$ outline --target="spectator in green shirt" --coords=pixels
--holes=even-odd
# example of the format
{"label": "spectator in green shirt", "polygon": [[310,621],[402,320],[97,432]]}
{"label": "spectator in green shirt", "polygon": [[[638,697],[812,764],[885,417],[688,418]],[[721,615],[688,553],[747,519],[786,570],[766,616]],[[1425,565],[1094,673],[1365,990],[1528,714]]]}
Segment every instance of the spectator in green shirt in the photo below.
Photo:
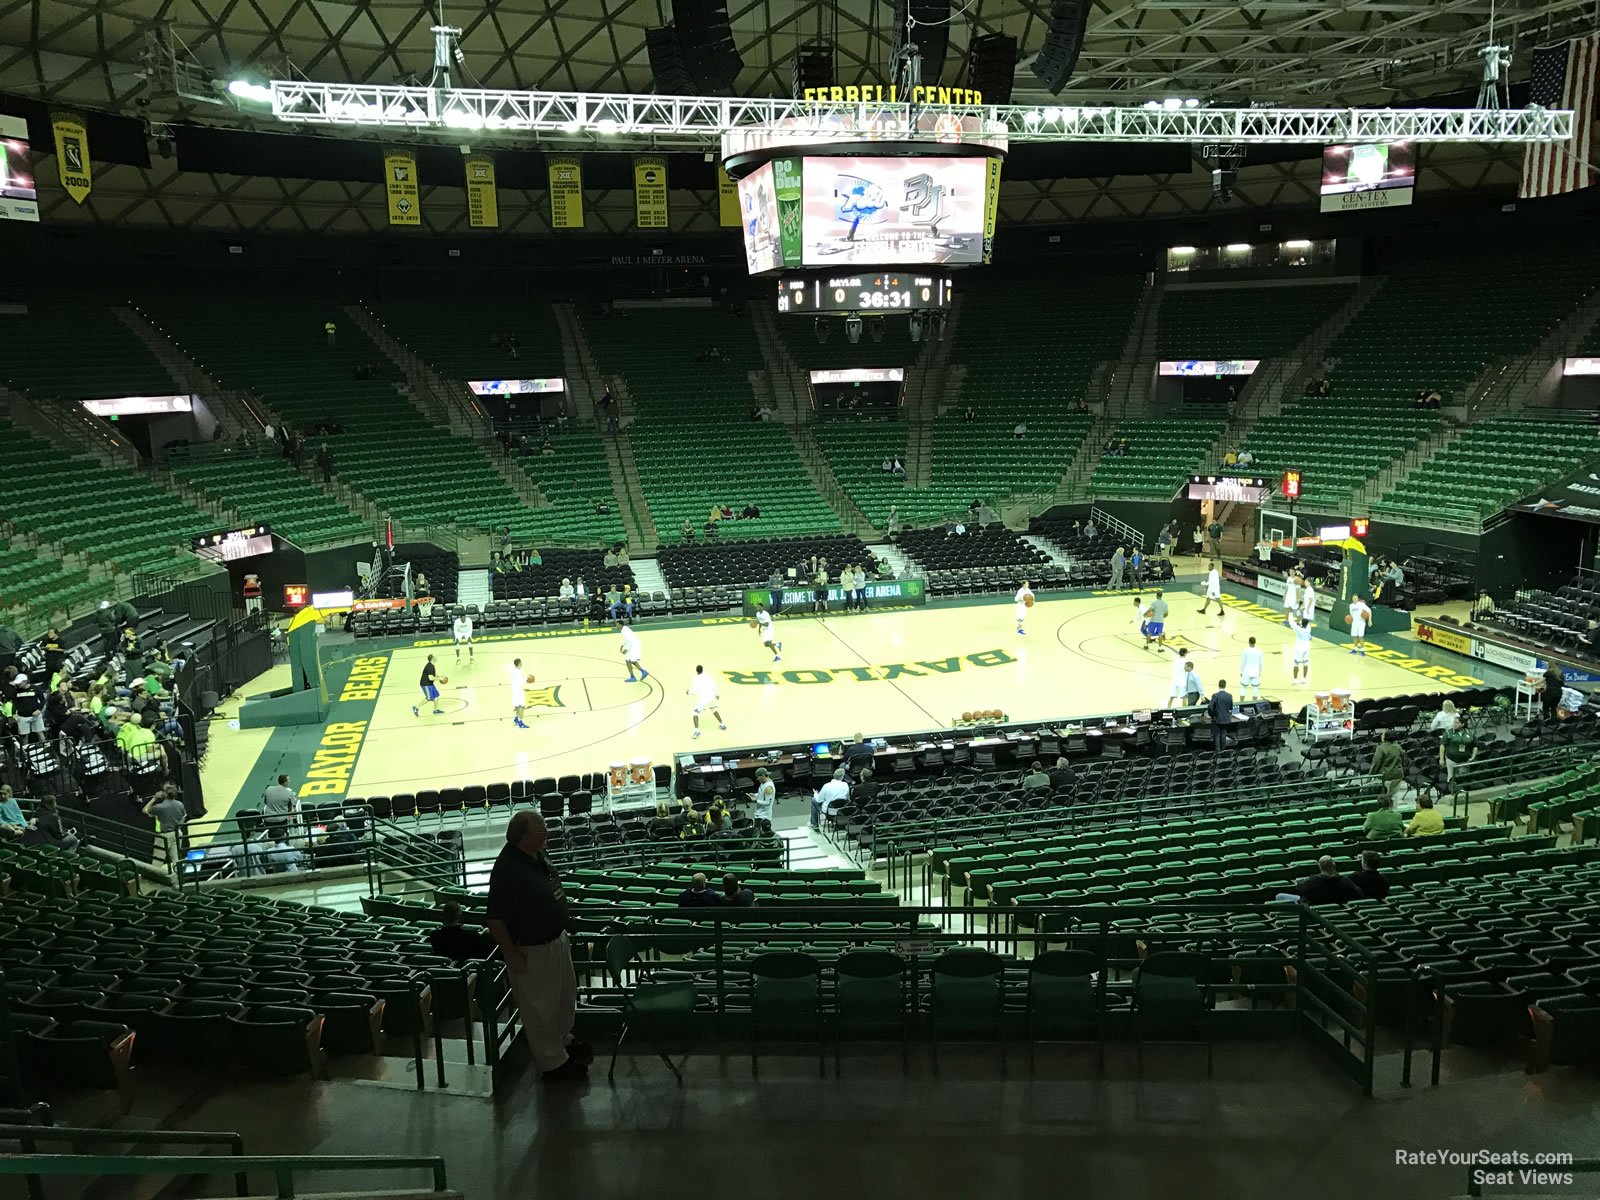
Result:
{"label": "spectator in green shirt", "polygon": [[1475,738],[1472,732],[1466,728],[1464,720],[1458,716],[1454,727],[1445,730],[1441,736],[1440,753],[1440,760],[1444,767],[1447,780],[1453,780],[1457,767],[1471,760],[1475,753]]}
{"label": "spectator in green shirt", "polygon": [[1393,807],[1392,797],[1381,807],[1372,812],[1366,817],[1363,828],[1363,836],[1366,841],[1376,841],[1403,836],[1403,821]]}
{"label": "spectator in green shirt", "polygon": [[1380,742],[1374,751],[1370,771],[1383,779],[1387,791],[1392,798],[1403,782],[1405,771],[1404,754],[1399,744],[1388,741],[1387,731],[1380,735]]}

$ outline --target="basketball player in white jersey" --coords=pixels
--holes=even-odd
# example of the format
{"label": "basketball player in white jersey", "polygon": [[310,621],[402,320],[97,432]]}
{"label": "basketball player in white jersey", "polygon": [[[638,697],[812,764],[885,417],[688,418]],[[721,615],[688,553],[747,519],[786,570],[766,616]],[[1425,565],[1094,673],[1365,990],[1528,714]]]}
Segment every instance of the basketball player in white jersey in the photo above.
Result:
{"label": "basketball player in white jersey", "polygon": [[1187,652],[1182,646],[1174,647],[1175,658],[1171,665],[1171,673],[1167,706],[1171,707],[1180,704],[1185,694],[1185,680],[1187,668]]}
{"label": "basketball player in white jersey", "polygon": [[1300,617],[1291,617],[1294,630],[1292,681],[1305,686],[1309,686],[1309,678],[1312,637],[1312,621]]}
{"label": "basketball player in white jersey", "polygon": [[1353,595],[1350,602],[1348,617],[1353,646],[1350,652],[1360,656],[1366,656],[1365,635],[1368,623],[1373,612],[1360,595]]}
{"label": "basketball player in white jersey", "polygon": [[1263,660],[1263,654],[1257,645],[1256,640],[1253,636],[1248,639],[1248,646],[1241,652],[1240,667],[1240,700],[1258,700],[1260,696],[1260,682]]}
{"label": "basketball player in white jersey", "polygon": [[1220,600],[1221,590],[1219,563],[1213,559],[1205,583],[1204,594],[1205,598],[1200,613],[1204,615],[1213,601],[1217,602],[1217,614],[1219,619],[1223,618],[1224,610]]}
{"label": "basketball player in white jersey", "polygon": [[459,662],[461,650],[464,645],[468,652],[470,662],[474,657],[473,642],[473,623],[471,617],[467,612],[463,611],[453,621],[453,631],[455,646],[455,660]]}
{"label": "basketball player in white jersey", "polygon": [[1286,622],[1292,627],[1294,623],[1293,619],[1299,611],[1299,589],[1298,580],[1295,572],[1291,571],[1285,575],[1283,599],[1283,608]]}
{"label": "basketball player in white jersey", "polygon": [[641,682],[649,678],[649,673],[642,665],[641,658],[642,652],[640,639],[627,623],[619,623],[618,632],[621,638],[621,653],[629,672],[627,682]]}
{"label": "basketball player in white jersey", "polygon": [[1016,634],[1026,636],[1024,625],[1029,610],[1034,602],[1034,594],[1029,585],[1029,581],[1024,579],[1014,598],[1017,629]]}
{"label": "basketball player in white jersey", "polygon": [[693,738],[697,739],[701,736],[700,717],[701,712],[709,712],[718,721],[719,729],[726,731],[727,727],[719,711],[717,689],[715,679],[706,673],[703,665],[698,665],[685,693],[693,697]]}
{"label": "basketball player in white jersey", "polygon": [[762,644],[772,655],[772,662],[781,662],[782,643],[776,639],[774,621],[765,606],[758,606],[754,620]]}
{"label": "basketball player in white jersey", "polygon": [[530,727],[524,722],[524,713],[527,701],[526,696],[526,685],[534,680],[532,674],[524,671],[521,658],[515,658],[507,670],[515,727],[526,729]]}
{"label": "basketball player in white jersey", "polygon": [[1300,597],[1300,614],[1305,621],[1314,624],[1317,610],[1317,595],[1312,581],[1308,577],[1303,584]]}

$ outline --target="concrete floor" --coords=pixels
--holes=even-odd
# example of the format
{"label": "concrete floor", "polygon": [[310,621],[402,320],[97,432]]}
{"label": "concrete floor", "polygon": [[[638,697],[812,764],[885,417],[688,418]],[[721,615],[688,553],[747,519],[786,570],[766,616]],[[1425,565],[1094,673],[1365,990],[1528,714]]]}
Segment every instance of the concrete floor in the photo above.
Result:
{"label": "concrete floor", "polygon": [[[1092,1050],[1062,1046],[1041,1049],[1037,1076],[1029,1078],[1026,1051],[1014,1046],[1009,1078],[999,1078],[997,1053],[981,1046],[946,1051],[936,1079],[919,1047],[906,1077],[894,1047],[847,1050],[842,1077],[818,1079],[814,1058],[799,1053],[765,1056],[756,1082],[743,1052],[691,1057],[682,1090],[650,1055],[619,1063],[616,1086],[605,1083],[603,1055],[589,1084],[554,1088],[525,1078],[498,1101],[474,1093],[472,1072],[452,1072],[458,1092],[412,1091],[396,1059],[393,1081],[233,1082],[188,1096],[169,1121],[177,1127],[239,1129],[250,1153],[443,1154],[452,1186],[471,1199],[581,1196],[588,1200],[746,1195],[781,1199],[863,1195],[882,1198],[1069,1196],[1086,1200],[1195,1197],[1207,1200],[1424,1200],[1465,1194],[1466,1167],[1396,1166],[1401,1149],[1569,1151],[1580,1157],[1600,1149],[1600,1089],[1593,1074],[1565,1070],[1524,1078],[1509,1057],[1450,1052],[1443,1086],[1400,1087],[1398,1057],[1384,1059],[1377,1098],[1368,1100],[1310,1045],[1291,1038],[1278,1043],[1219,1045],[1214,1078],[1206,1079],[1203,1051],[1195,1047],[1152,1047],[1140,1081],[1132,1046],[1110,1046],[1104,1076],[1097,1075]],[[1578,1184],[1549,1194],[1593,1197],[1600,1177],[1580,1175]],[[90,1189],[90,1198],[130,1195],[119,1186]],[[182,1195],[223,1195],[222,1181]],[[338,1184],[307,1177],[306,1190]]]}

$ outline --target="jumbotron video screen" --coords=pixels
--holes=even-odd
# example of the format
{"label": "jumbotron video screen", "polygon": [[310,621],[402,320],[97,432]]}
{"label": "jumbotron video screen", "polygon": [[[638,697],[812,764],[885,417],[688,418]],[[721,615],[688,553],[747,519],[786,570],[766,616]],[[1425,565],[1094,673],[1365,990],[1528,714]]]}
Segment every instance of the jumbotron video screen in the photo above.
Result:
{"label": "jumbotron video screen", "polygon": [[984,160],[977,158],[807,157],[804,168],[803,265],[825,267],[860,265],[965,264],[982,262],[986,176]]}

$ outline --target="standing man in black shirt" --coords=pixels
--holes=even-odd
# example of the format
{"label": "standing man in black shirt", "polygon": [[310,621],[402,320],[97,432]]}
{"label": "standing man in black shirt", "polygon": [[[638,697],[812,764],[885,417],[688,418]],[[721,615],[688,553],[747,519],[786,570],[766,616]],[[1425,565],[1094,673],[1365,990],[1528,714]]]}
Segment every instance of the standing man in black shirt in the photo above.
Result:
{"label": "standing man in black shirt", "polygon": [[567,911],[559,875],[544,854],[548,834],[542,817],[529,809],[513,813],[506,830],[507,845],[501,850],[491,871],[486,914],[488,929],[507,965],[511,985],[534,1062],[547,1082],[582,1081],[593,1055],[591,1046],[572,1037],[576,1003],[576,980],[566,933]]}
{"label": "standing man in black shirt", "polygon": [[13,680],[14,691],[11,698],[19,735],[26,742],[31,734],[42,742],[45,738],[44,699],[41,695],[39,686],[33,683],[25,673],[18,673]]}
{"label": "standing man in black shirt", "polygon": [[[440,695],[436,681],[437,673],[434,656],[429,654],[420,673],[419,681],[424,703],[432,703],[432,713],[438,714],[443,711],[438,707]],[[413,716],[420,716],[420,706],[412,706]]]}

